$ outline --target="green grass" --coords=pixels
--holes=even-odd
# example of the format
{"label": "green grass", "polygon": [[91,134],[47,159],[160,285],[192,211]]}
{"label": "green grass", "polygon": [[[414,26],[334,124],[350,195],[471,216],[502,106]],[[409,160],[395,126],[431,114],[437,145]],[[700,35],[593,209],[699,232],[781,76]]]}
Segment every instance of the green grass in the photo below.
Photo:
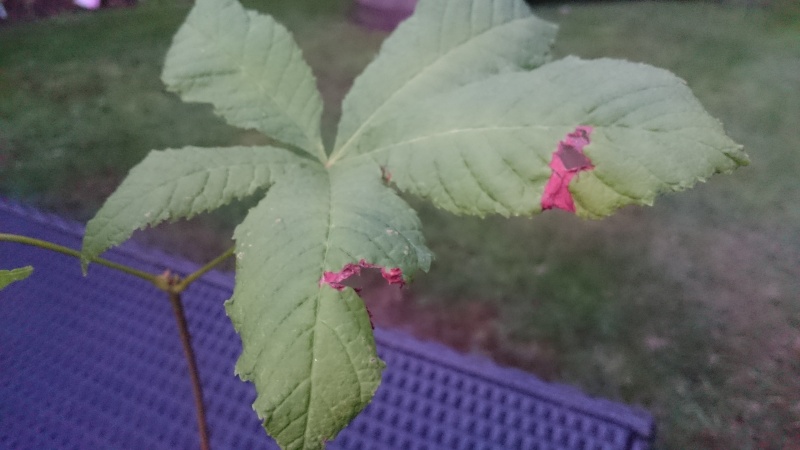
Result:
{"label": "green grass", "polygon": [[[594,394],[643,405],[658,414],[661,448],[781,448],[800,435],[800,228],[800,135],[800,14],[790,0],[769,9],[698,3],[602,3],[540,8],[538,13],[561,24],[557,53],[591,57],[612,56],[666,67],[685,79],[706,106],[747,149],[754,163],[732,175],[716,177],[686,193],[664,196],[651,208],[628,208],[603,222],[583,222],[567,214],[547,214],[531,219],[455,218],[412,199],[424,222],[427,239],[438,257],[430,273],[420,275],[412,288],[413,301],[458,311],[471,302],[487,303],[499,309],[499,328],[511,343],[535,342],[556,354],[551,373]],[[204,105],[184,105],[164,90],[157,76],[171,36],[188,9],[188,3],[149,0],[137,9],[67,16],[37,23],[0,28],[0,193],[29,199],[82,219],[88,218],[133,164],[154,148],[263,142],[263,136],[227,127]],[[346,2],[252,1],[247,4],[274,12],[294,31],[313,66],[326,102],[325,128],[329,139],[338,113],[338,104],[353,79],[378,48],[383,35],[358,29],[345,21]],[[203,221],[199,226],[229,231],[242,207]]]}
{"label": "green grass", "polygon": [[[81,219],[89,218],[129,169],[152,149],[181,147],[187,145],[212,146],[265,142],[261,135],[231,128],[214,115],[209,105],[183,105],[176,96],[166,93],[159,77],[162,64],[172,36],[188,11],[190,3],[150,0],[138,8],[68,15],[41,22],[0,28],[0,189],[12,195],[38,201],[61,210],[68,192],[78,192],[80,199],[66,202],[69,209]],[[380,40],[374,38],[365,42],[373,48],[365,47],[363,36],[356,27],[341,27],[345,2],[319,2],[307,1],[250,2],[251,6],[259,6],[289,23],[305,44],[307,56],[322,67],[320,82],[330,101],[340,100],[352,79],[366,63]],[[334,27],[342,44],[353,50],[339,58],[330,58],[331,47],[319,49],[328,39],[309,30]],[[337,108],[326,114],[326,131],[330,135]],[[338,21],[324,20],[333,14]],[[300,24],[300,17],[310,18]]]}

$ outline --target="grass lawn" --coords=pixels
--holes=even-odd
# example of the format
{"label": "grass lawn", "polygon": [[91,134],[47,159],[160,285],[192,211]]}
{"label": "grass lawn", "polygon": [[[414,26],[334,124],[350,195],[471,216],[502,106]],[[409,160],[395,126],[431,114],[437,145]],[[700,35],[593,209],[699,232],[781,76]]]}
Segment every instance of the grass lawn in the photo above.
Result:
{"label": "grass lawn", "polygon": [[[745,145],[754,163],[730,176],[716,177],[689,192],[661,197],[653,208],[628,208],[607,220],[588,223],[558,212],[531,218],[455,218],[410,198],[420,211],[427,237],[438,257],[430,273],[421,275],[397,303],[381,305],[389,323],[531,370],[545,377],[578,384],[592,394],[643,405],[658,415],[660,448],[743,448],[794,449],[800,441],[800,236],[800,135],[800,14],[789,0],[768,9],[705,3],[596,3],[541,7],[539,14],[562,25],[556,53],[624,58],[665,67],[686,80],[706,107],[723,122],[733,138]],[[0,195],[24,199],[82,220],[88,219],[134,164],[150,150],[190,145],[211,146],[265,142],[260,134],[226,127],[205,105],[184,105],[165,91],[159,80],[160,66],[172,35],[188,10],[189,2],[149,0],[135,9],[68,15],[34,23],[0,27]],[[294,31],[316,73],[327,106],[324,124],[328,139],[339,112],[337,106],[355,76],[378,49],[384,33],[364,31],[346,21],[347,2],[251,1],[246,4],[274,13]],[[229,245],[225,238],[245,207],[239,206],[209,217],[140,237],[196,258],[207,258]]]}

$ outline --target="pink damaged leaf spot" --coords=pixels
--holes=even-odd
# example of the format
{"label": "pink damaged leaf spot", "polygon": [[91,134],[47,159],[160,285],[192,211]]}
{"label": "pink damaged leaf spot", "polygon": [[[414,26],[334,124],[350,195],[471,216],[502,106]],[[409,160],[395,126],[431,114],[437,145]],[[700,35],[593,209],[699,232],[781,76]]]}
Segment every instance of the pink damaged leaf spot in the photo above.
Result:
{"label": "pink damaged leaf spot", "polygon": [[388,185],[389,184],[391,183],[392,176],[391,174],[386,167],[381,166],[382,180],[383,178],[384,183]]}
{"label": "pink damaged leaf spot", "polygon": [[565,139],[559,142],[557,150],[553,154],[549,166],[552,170],[551,176],[545,188],[541,203],[542,209],[545,210],[558,208],[574,213],[576,209],[572,196],[568,188],[569,184],[577,173],[595,168],[591,161],[584,153],[583,148],[590,143],[589,137],[593,129],[589,126],[578,126],[573,132],[568,134]]}
{"label": "pink damaged leaf spot", "polygon": [[404,284],[404,282],[401,268],[393,268],[391,269],[381,268],[381,274],[386,281],[390,284],[397,284],[402,287]]}
{"label": "pink damaged leaf spot", "polygon": [[399,268],[392,268],[388,269],[374,264],[371,264],[362,259],[358,264],[349,263],[345,265],[341,271],[335,272],[325,271],[319,283],[321,285],[326,284],[339,291],[344,290],[347,286],[344,282],[351,277],[360,275],[362,269],[369,269],[374,268],[379,269],[383,278],[390,284],[396,284],[402,287],[405,283],[403,279],[402,270]]}
{"label": "pink damaged leaf spot", "polygon": [[346,287],[342,282],[354,275],[360,274],[361,269],[360,265],[348,263],[344,267],[340,272],[331,272],[327,271],[323,273],[322,279],[320,281],[320,285],[327,284],[337,290],[341,291]]}

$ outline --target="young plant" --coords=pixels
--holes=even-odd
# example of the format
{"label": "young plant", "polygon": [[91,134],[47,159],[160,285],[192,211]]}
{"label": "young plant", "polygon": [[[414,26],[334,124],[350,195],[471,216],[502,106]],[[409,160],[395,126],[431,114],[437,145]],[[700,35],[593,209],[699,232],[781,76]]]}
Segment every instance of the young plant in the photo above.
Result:
{"label": "young plant", "polygon": [[[420,0],[416,13],[397,28],[345,98],[335,144],[326,149],[320,136],[321,98],[311,71],[288,31],[269,17],[245,9],[235,0],[197,0],[167,55],[162,77],[168,88],[189,102],[209,102],[231,125],[259,131],[271,137],[276,145],[255,147],[185,148],[151,152],[128,176],[88,225],[81,255],[84,268],[106,250],[127,240],[135,230],[208,211],[255,194],[262,198],[235,230],[236,287],[225,308],[244,345],[235,373],[255,384],[258,394],[254,407],[269,434],[285,449],[321,449],[368,404],[379,384],[383,365],[376,352],[369,315],[356,291],[342,283],[365,268],[378,268],[388,283],[403,285],[418,269],[428,270],[433,257],[424,242],[418,217],[394,189],[414,194],[456,214],[517,216],[556,208],[599,219],[628,204],[651,204],[658,193],[685,189],[717,172],[729,172],[748,161],[740,147],[726,136],[720,123],[707,114],[682,80],[665,70],[620,60],[583,60],[572,56],[551,62],[550,51],[557,27],[534,16],[523,0]],[[0,273],[0,281],[25,276]]]}

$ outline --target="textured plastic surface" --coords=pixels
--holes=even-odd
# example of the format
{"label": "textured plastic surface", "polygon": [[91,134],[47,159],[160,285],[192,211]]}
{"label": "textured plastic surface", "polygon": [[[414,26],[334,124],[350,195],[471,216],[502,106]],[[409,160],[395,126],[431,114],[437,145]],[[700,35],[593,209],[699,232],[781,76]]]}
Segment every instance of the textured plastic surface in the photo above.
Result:
{"label": "textured plastic surface", "polygon": [[[0,243],[0,270],[30,264],[36,268],[31,278],[0,292],[0,449],[198,449],[191,390],[172,312],[164,294],[140,280],[94,265],[86,278],[81,278],[79,263],[72,258],[17,244]],[[437,344],[425,343],[395,332],[376,330],[379,352],[388,365],[381,386],[370,406],[327,447],[331,449],[363,450],[386,449],[446,450],[511,449],[646,450],[654,435],[653,420],[648,413],[613,402],[590,398],[570,387],[546,383],[520,371],[499,367],[486,360],[459,354]],[[252,385],[238,381],[232,370],[241,345],[221,306],[232,289],[232,276],[213,272],[185,292],[184,301],[202,378],[213,449],[271,449],[278,448],[266,435],[250,405],[256,396]],[[44,238],[78,249],[83,227],[0,199],[0,232],[19,233]],[[155,272],[168,268],[185,274],[197,266],[131,243],[107,253],[109,258]]]}

